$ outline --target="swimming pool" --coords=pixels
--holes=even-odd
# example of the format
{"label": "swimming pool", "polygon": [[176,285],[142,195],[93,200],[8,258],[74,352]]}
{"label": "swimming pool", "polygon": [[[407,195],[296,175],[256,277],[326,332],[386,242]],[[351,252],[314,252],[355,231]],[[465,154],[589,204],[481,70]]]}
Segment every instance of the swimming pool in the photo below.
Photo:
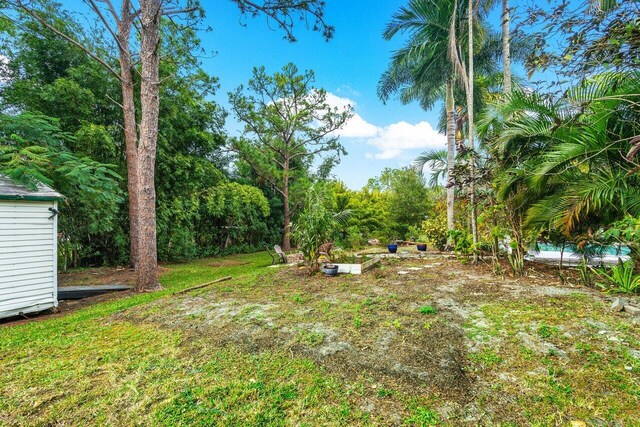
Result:
{"label": "swimming pool", "polygon": [[631,251],[627,246],[621,245],[611,245],[605,246],[587,245],[583,251],[579,251],[576,245],[571,244],[566,245],[563,250],[563,246],[545,242],[538,242],[536,246],[531,247],[527,252],[525,259],[532,261],[553,264],[559,264],[561,258],[564,265],[572,266],[581,264],[586,257],[586,263],[593,266],[606,265],[615,265],[620,261],[625,262],[631,259],[630,257]]}
{"label": "swimming pool", "polygon": [[[631,255],[631,250],[627,246],[621,245],[598,246],[592,245],[587,245],[584,250],[589,253],[604,255]],[[562,246],[549,243],[537,243],[537,250],[542,251],[555,251],[559,252],[563,250]],[[570,244],[572,245],[565,245],[564,249],[564,253],[582,253],[578,249],[576,245]],[[536,248],[532,246],[531,250],[536,250]]]}

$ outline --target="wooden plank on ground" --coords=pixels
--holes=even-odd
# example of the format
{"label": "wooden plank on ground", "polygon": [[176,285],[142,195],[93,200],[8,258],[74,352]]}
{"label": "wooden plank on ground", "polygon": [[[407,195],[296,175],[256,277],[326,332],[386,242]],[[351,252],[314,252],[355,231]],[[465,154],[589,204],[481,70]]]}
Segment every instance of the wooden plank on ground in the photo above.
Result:
{"label": "wooden plank on ground", "polygon": [[369,269],[380,262],[380,258],[379,257],[375,257],[367,261],[362,264],[362,270],[363,272]]}
{"label": "wooden plank on ground", "polygon": [[218,283],[232,279],[232,276],[228,276],[213,281],[202,284],[188,288],[175,292],[175,294],[181,294],[185,293],[202,288]]}

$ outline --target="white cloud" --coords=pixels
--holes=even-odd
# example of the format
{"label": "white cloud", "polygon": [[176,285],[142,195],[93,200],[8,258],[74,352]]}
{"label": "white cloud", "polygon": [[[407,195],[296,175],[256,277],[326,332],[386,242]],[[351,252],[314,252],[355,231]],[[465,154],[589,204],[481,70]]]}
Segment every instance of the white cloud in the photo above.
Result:
{"label": "white cloud", "polygon": [[356,104],[353,100],[345,97],[341,97],[334,94],[330,92],[326,92],[326,101],[330,106],[335,107],[342,109],[349,106],[355,108]]}
{"label": "white cloud", "polygon": [[[416,124],[412,124],[402,121],[383,127],[372,124],[355,112],[354,115],[338,133],[342,138],[357,138],[362,139],[368,144],[378,149],[377,153],[367,154],[367,158],[386,160],[398,157],[406,150],[437,148],[442,148],[446,143],[446,137],[438,132],[428,122],[423,121]],[[356,104],[353,100],[335,95],[327,92],[326,102],[333,107],[344,108],[349,105],[355,108]]]}
{"label": "white cloud", "polygon": [[372,156],[377,159],[389,159],[397,157],[405,150],[435,148],[440,148],[444,146],[446,142],[446,137],[434,130],[428,122],[424,121],[414,124],[402,121],[390,125],[380,129],[378,135],[367,140],[367,143],[377,148],[380,151]]}
{"label": "white cloud", "polygon": [[[374,125],[369,123],[358,114],[355,112],[348,122],[337,132],[341,137],[350,138],[364,138],[376,136],[379,129]],[[355,109],[356,102],[348,98],[340,97],[329,92],[326,93],[326,101],[330,106],[335,107],[341,110],[350,106]]]}
{"label": "white cloud", "polygon": [[364,138],[375,137],[378,133],[380,129],[374,125],[369,123],[365,120],[358,114],[355,112],[353,116],[339,132],[339,136],[346,138]]}

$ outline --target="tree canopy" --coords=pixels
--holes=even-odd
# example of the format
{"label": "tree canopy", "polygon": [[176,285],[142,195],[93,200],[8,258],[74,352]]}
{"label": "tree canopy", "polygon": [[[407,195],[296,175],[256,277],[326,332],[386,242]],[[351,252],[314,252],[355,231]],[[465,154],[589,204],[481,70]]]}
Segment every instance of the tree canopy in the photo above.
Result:
{"label": "tree canopy", "polygon": [[267,182],[282,197],[284,214],[283,221],[283,246],[287,251],[291,247],[289,234],[291,217],[290,204],[291,187],[302,178],[307,176],[317,156],[325,155],[317,170],[324,176],[346,153],[335,132],[341,128],[352,114],[350,106],[342,109],[328,105],[326,91],[314,87],[315,76],[313,71],[299,72],[296,66],[290,63],[271,76],[267,74],[264,67],[253,68],[253,76],[246,89],[242,86],[228,96],[237,119],[245,125],[243,137],[232,140],[231,146],[241,160],[247,163],[259,178]]}

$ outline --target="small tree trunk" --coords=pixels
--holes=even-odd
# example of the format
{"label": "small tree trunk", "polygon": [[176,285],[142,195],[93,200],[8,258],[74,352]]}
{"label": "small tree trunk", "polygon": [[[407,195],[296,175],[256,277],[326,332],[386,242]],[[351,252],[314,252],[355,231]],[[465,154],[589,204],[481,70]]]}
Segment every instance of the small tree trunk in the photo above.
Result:
{"label": "small tree trunk", "polygon": [[283,199],[284,221],[283,243],[283,251],[288,251],[291,249],[290,240],[290,229],[291,215],[289,203],[289,160],[287,157],[284,162],[283,179]]}
{"label": "small tree trunk", "polygon": [[156,198],[154,180],[158,130],[159,102],[159,28],[161,12],[161,0],[142,0],[141,5],[141,18],[142,24],[141,47],[141,113],[140,142],[138,148],[138,164],[139,204],[140,208],[139,217],[139,235],[137,251],[138,259],[138,267],[137,290],[142,291],[158,287],[157,266],[156,214]]}
{"label": "small tree trunk", "polygon": [[[474,98],[474,53],[473,44],[474,40],[473,25],[473,14],[474,16],[473,0],[468,0],[468,46],[469,56],[468,61],[467,100],[468,126],[469,149],[474,150],[474,108],[473,104]],[[475,155],[472,150],[470,168],[470,190],[471,220],[472,236],[474,245],[477,245],[479,238],[477,224],[477,211],[475,193]],[[473,260],[477,261],[478,255],[474,250]]]}
{"label": "small tree trunk", "polygon": [[509,0],[502,0],[502,39],[503,61],[503,66],[504,94],[510,94],[512,90],[511,71],[510,44],[510,21]]}
{"label": "small tree trunk", "polygon": [[122,19],[118,25],[119,58],[121,82],[123,117],[127,174],[127,182],[129,209],[130,239],[130,264],[137,269],[137,250],[139,230],[138,179],[137,138],[134,85],[133,81],[130,46],[129,42],[132,22],[130,16],[130,11],[124,9],[128,2],[123,2]]}
{"label": "small tree trunk", "polygon": [[[454,110],[454,106],[453,83],[452,79],[448,79],[446,85],[446,101],[447,133],[447,200],[447,230],[454,230],[454,210],[455,188],[453,184],[453,174],[455,158],[455,138],[456,126]],[[452,237],[448,237],[448,246],[452,245]]]}

